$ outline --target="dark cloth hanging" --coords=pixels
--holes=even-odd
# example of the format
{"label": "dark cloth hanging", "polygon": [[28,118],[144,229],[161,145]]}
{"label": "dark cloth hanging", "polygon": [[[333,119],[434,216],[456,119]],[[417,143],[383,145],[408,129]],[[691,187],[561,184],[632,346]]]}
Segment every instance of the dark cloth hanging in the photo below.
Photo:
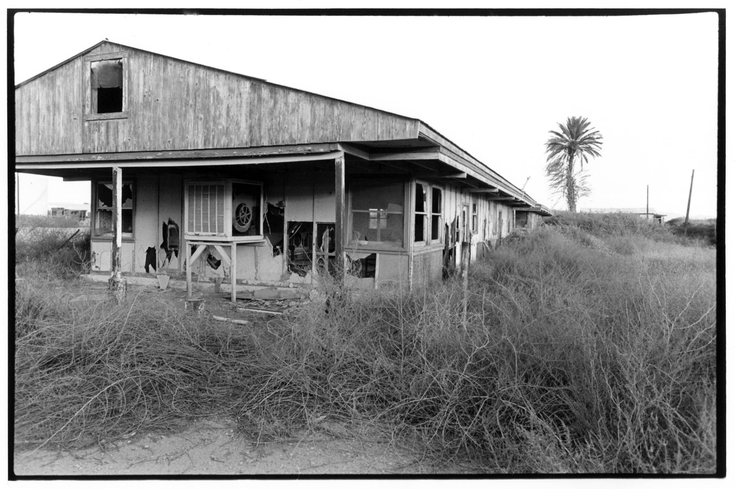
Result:
{"label": "dark cloth hanging", "polygon": [[122,88],[122,62],[119,60],[106,60],[92,63],[92,88]]}
{"label": "dark cloth hanging", "polygon": [[150,269],[151,267],[155,273],[156,269],[156,250],[153,246],[146,249],[145,256],[146,254],[145,269],[146,273],[150,273]]}

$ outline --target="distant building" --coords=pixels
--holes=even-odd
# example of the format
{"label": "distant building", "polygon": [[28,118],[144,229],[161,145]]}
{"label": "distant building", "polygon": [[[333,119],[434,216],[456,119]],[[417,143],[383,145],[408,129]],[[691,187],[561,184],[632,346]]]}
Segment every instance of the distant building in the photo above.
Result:
{"label": "distant building", "polygon": [[47,214],[49,217],[62,218],[72,218],[80,221],[84,221],[88,219],[90,215],[90,204],[75,204],[67,203],[61,204],[57,203],[55,204],[50,204]]}
{"label": "distant building", "polygon": [[643,219],[647,219],[659,224],[663,224],[665,220],[666,215],[656,213],[654,209],[649,208],[647,212],[646,208],[583,208],[580,212],[595,213],[616,213],[633,214],[637,215]]}

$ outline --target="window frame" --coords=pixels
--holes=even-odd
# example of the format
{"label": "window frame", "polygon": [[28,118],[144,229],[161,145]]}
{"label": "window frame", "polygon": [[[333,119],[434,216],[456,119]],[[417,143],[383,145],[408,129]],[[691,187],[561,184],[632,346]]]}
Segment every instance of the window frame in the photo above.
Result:
{"label": "window frame", "polygon": [[[83,121],[113,120],[118,119],[125,119],[129,117],[129,89],[130,85],[129,80],[129,56],[127,52],[123,51],[84,56],[82,64],[83,73],[82,78],[84,94],[83,107]],[[104,61],[111,61],[119,59],[122,63],[122,111],[118,112],[102,113],[97,113],[95,105],[93,102],[93,94],[91,74],[91,66],[93,62]]]}
{"label": "window frame", "polygon": [[[185,179],[184,184],[184,201],[183,234],[185,240],[192,241],[211,241],[242,242],[260,242],[265,240],[263,229],[264,222],[263,211],[265,199],[263,182],[238,179]],[[224,232],[219,234],[215,233],[197,233],[189,230],[189,215],[190,185],[224,185],[225,189],[224,200]],[[233,184],[245,184],[260,187],[260,198],[258,204],[259,234],[244,236],[234,235],[232,222],[233,216]]]}
{"label": "window frame", "polygon": [[[431,185],[430,202],[430,206],[429,231],[428,236],[432,244],[443,242],[444,226],[444,190],[442,187],[435,185]],[[439,205],[438,212],[434,212],[434,190],[438,190],[441,201]],[[437,225],[438,232],[436,240],[433,237],[434,225],[433,218],[438,216]]]}
{"label": "window frame", "polygon": [[389,182],[398,185],[402,186],[403,198],[403,209],[401,213],[390,211],[375,211],[378,215],[378,229],[380,224],[381,214],[402,215],[403,220],[402,246],[393,246],[381,244],[377,241],[368,241],[366,245],[353,238],[354,234],[354,213],[372,213],[370,209],[366,210],[362,209],[355,210],[353,206],[354,189],[357,184],[366,182],[381,183],[386,184],[385,179],[381,179],[368,176],[351,177],[348,182],[346,195],[347,205],[347,238],[345,241],[350,248],[391,252],[391,251],[402,252],[407,250],[410,242],[412,230],[409,230],[410,222],[410,214],[407,210],[411,209],[410,203],[411,193],[410,181],[399,179]]}
{"label": "window frame", "polygon": [[[412,187],[413,193],[411,200],[413,204],[413,229],[410,231],[414,246],[428,246],[441,243],[443,239],[444,209],[444,187],[421,180],[415,180]],[[418,185],[424,186],[426,198],[423,212],[416,211],[416,195]],[[416,220],[422,215],[424,219],[424,239],[420,240],[415,239]],[[438,212],[434,212],[434,191],[438,191],[440,196],[440,202]],[[435,228],[438,230],[436,239],[433,235]],[[434,217],[437,217],[437,226],[434,225]]]}
{"label": "window frame", "polygon": [[[431,185],[425,182],[416,180],[418,181],[413,182],[413,197],[412,201],[414,205],[413,208],[413,228],[411,231],[412,241],[414,245],[427,245],[431,243],[431,224],[429,219],[431,206],[431,194],[426,190],[431,188]],[[424,198],[424,211],[419,211],[416,205],[418,201],[418,186],[422,186]],[[416,230],[417,222],[420,217],[423,221],[423,234],[422,239],[416,239]]]}
{"label": "window frame", "polygon": [[[114,222],[112,231],[101,233],[98,230],[98,212],[101,210],[107,210],[107,208],[100,208],[99,192],[98,189],[100,184],[105,185],[113,185],[113,180],[101,179],[92,181],[92,198],[93,205],[90,226],[92,239],[99,240],[110,240],[114,239]],[[131,218],[132,232],[122,232],[122,240],[135,240],[135,221],[136,213],[137,185],[135,179],[123,179],[122,186],[131,185],[132,196],[131,211]],[[112,212],[114,201],[108,209]]]}

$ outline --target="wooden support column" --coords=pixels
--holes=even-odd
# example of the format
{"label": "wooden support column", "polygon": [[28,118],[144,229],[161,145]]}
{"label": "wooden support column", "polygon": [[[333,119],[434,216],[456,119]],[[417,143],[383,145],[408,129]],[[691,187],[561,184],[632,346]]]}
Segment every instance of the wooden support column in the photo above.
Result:
{"label": "wooden support column", "polygon": [[193,295],[192,278],[192,269],[191,271],[193,260],[192,261],[191,245],[187,242],[185,243],[186,253],[186,273],[187,295],[187,299],[191,299]]}
{"label": "wooden support column", "polygon": [[237,269],[237,243],[232,241],[231,246],[231,254],[230,261],[231,265],[230,269],[231,281],[231,302],[235,303],[237,299],[236,285],[237,285],[236,271]]}
{"label": "wooden support column", "polygon": [[346,221],[345,217],[346,209],[345,186],[345,163],[344,152],[335,158],[335,199],[336,203],[335,224],[335,249],[336,269],[339,274],[340,279],[344,279],[346,271],[345,246],[346,241]]}
{"label": "wooden support column", "polygon": [[113,224],[114,228],[111,259],[112,257],[112,269],[111,276],[109,280],[109,291],[115,298],[118,304],[122,302],[125,298],[126,292],[126,282],[122,279],[121,270],[122,244],[122,171],[120,167],[113,167],[112,172]]}

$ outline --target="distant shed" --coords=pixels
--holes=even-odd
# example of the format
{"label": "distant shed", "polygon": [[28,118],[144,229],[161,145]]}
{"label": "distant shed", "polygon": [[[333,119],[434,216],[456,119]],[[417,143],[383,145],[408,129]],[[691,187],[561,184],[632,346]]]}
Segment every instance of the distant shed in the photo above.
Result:
{"label": "distant shed", "polygon": [[581,212],[596,213],[620,213],[638,215],[640,218],[649,220],[657,224],[664,224],[666,215],[657,213],[652,209],[640,208],[586,208],[581,210]]}

